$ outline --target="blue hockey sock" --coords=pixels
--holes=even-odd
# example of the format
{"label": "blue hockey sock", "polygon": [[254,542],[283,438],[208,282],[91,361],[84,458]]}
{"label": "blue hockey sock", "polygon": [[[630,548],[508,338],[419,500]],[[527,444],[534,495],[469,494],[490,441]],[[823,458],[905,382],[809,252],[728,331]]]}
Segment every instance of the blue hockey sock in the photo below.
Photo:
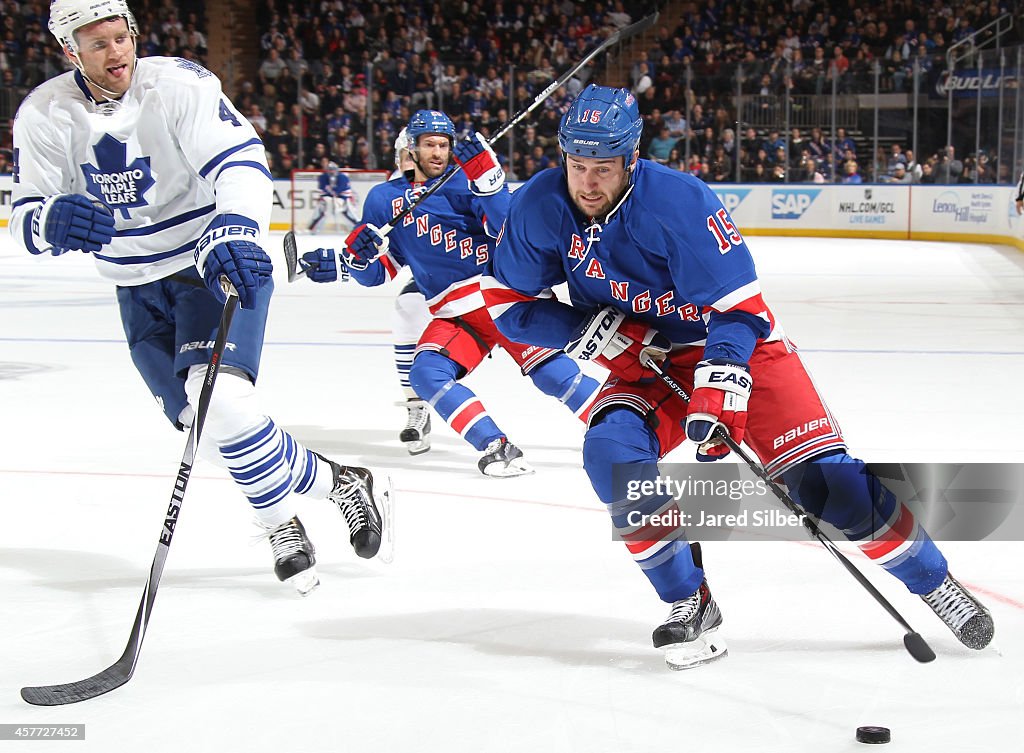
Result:
{"label": "blue hockey sock", "polygon": [[814,458],[785,472],[783,478],[793,498],[809,512],[839,529],[871,559],[904,583],[912,593],[927,594],[943,581],[948,570],[945,558],[909,509],[859,460],[842,451]]}
{"label": "blue hockey sock", "polygon": [[564,404],[581,420],[586,421],[589,415],[589,409],[601,386],[595,379],[582,373],[575,361],[564,354],[558,353],[530,371],[529,376],[536,387],[546,394],[554,397]]}
{"label": "blue hockey sock", "polygon": [[663,601],[672,602],[688,597],[697,591],[704,576],[703,570],[696,567],[683,528],[671,525],[645,525],[641,516],[655,514],[663,515],[676,507],[674,500],[666,495],[628,494],[640,482],[657,478],[658,443],[654,433],[641,416],[629,409],[611,408],[602,414],[586,433],[583,452],[584,467],[598,496],[606,505],[616,531]]}
{"label": "blue hockey sock", "polygon": [[483,451],[491,441],[504,435],[487,413],[478,397],[470,389],[456,382],[461,366],[437,352],[427,351],[415,357],[410,372],[410,383],[418,395],[429,403],[434,410],[457,432],[468,442],[478,450]]}

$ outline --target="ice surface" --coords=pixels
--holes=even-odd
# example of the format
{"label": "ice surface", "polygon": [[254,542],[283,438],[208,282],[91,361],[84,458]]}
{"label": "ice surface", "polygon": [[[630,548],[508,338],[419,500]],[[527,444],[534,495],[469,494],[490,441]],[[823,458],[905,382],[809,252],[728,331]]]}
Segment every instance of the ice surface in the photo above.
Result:
{"label": "ice surface", "polygon": [[[431,452],[411,459],[396,439],[405,422],[388,339],[394,289],[286,282],[281,261],[259,385],[267,411],[309,446],[339,458],[391,467],[398,493],[396,561],[389,567],[358,560],[349,548],[343,519],[329,504],[297,499],[296,507],[317,547],[322,586],[304,600],[274,579],[268,544],[256,541],[245,503],[222,471],[200,462],[191,480],[136,677],[122,689],[74,707],[29,707],[17,696],[20,686],[79,680],[111,664],[125,646],[185,440],[167,425],[130,363],[112,291],[81,254],[29,259],[14,252],[4,232],[0,258],[0,403],[5,438],[0,459],[0,724],[86,723],[86,742],[0,743],[2,750],[328,752],[462,752],[854,751],[857,725],[890,726],[890,751],[1010,751],[1024,747],[1024,545],[1018,542],[943,543],[954,570],[994,611],[1000,653],[965,650],[918,599],[844,544],[845,548],[939,654],[931,665],[919,665],[903,650],[901,629],[820,547],[812,542],[710,542],[703,547],[710,583],[725,616],[728,658],[690,672],[669,672],[649,636],[667,612],[612,532],[580,464],[582,425],[534,388],[500,351],[468,379],[491,413],[538,471],[531,477],[496,480],[477,473],[477,453],[436,419]],[[1024,254],[981,245],[751,237],[766,298],[798,346],[856,454],[870,461],[1023,461]]]}

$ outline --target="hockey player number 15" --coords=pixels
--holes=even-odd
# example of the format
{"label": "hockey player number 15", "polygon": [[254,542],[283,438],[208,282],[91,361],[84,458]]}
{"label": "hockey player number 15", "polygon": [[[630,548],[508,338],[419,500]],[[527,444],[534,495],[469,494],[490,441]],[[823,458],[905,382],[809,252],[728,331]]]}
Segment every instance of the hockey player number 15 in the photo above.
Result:
{"label": "hockey player number 15", "polygon": [[714,235],[718,243],[720,253],[725,254],[733,247],[742,243],[743,239],[739,232],[728,217],[726,210],[722,208],[712,215],[708,215],[706,223],[708,230]]}

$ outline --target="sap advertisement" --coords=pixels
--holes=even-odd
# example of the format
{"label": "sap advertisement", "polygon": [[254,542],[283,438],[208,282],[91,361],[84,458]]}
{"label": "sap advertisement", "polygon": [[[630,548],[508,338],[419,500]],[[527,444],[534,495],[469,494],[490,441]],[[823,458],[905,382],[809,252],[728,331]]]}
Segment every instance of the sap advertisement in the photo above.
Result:
{"label": "sap advertisement", "polygon": [[823,236],[962,241],[1009,244],[1024,249],[1024,219],[1015,213],[1015,188],[1006,186],[856,185],[729,185],[711,186],[742,232],[753,235]]}

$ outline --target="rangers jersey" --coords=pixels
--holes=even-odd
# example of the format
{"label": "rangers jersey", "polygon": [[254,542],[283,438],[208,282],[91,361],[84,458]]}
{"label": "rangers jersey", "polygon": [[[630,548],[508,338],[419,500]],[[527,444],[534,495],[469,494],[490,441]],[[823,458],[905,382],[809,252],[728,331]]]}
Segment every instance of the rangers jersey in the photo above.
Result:
{"label": "rangers jersey", "polygon": [[43,83],[24,99],[14,121],[15,181],[10,229],[15,240],[30,253],[43,253],[32,235],[32,214],[48,197],[76,192],[104,204],[112,211],[116,222],[114,239],[94,257],[100,273],[120,286],[134,286],[157,280],[192,265],[195,244],[216,214],[233,213],[252,219],[264,237],[269,226],[273,186],[262,143],[251,125],[223,94],[218,77],[196,63],[179,58],[149,57],[138,59],[130,87],[117,103],[95,103],[79,71],[68,72]]}
{"label": "rangers jersey", "polygon": [[[714,192],[693,176],[642,159],[637,161],[632,184],[604,219],[585,218],[572,202],[562,170],[544,170],[512,195],[510,209],[494,259],[493,278],[484,281],[484,294],[492,317],[505,335],[515,340],[561,348],[579,331],[591,313],[608,305],[660,331],[678,345],[705,345],[706,356],[748,360],[757,338],[780,338],[773,316],[762,299],[754,264],[745,242]],[[555,300],[550,289],[566,282],[572,308]]]}
{"label": "rangers jersey", "polygon": [[[375,286],[393,278],[404,264],[409,266],[432,314],[444,318],[451,318],[481,308],[484,304],[479,285],[481,276],[490,274],[496,230],[505,219],[509,202],[507,189],[490,196],[476,196],[470,190],[466,180],[456,175],[402,220],[389,234],[389,252],[364,270],[349,270],[362,285]],[[370,189],[364,202],[362,222],[382,228],[442,176],[422,184],[412,184],[403,174]]]}
{"label": "rangers jersey", "polygon": [[320,195],[326,197],[342,198],[351,203],[355,203],[355,198],[349,178],[343,173],[339,171],[332,176],[327,172],[322,173],[318,179],[318,186]]}

